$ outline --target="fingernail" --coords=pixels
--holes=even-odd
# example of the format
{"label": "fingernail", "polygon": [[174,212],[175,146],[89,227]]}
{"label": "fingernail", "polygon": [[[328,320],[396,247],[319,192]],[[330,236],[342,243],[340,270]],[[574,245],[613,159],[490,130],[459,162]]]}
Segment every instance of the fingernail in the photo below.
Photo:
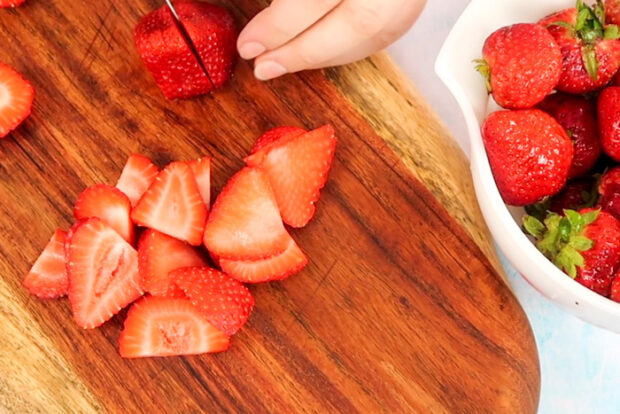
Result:
{"label": "fingernail", "polygon": [[264,81],[272,79],[278,77],[287,73],[287,70],[280,64],[274,61],[264,61],[257,64],[254,70],[254,74],[257,79]]}
{"label": "fingernail", "polygon": [[239,47],[239,52],[240,56],[244,59],[252,59],[261,54],[266,50],[265,46],[259,43],[255,42],[250,42],[244,44]]}

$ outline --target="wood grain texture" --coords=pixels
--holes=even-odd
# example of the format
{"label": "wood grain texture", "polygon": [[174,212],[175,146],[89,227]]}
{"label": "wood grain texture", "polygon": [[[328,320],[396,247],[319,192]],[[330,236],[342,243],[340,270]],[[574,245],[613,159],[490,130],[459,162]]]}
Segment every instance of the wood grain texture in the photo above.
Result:
{"label": "wood grain texture", "polygon": [[[24,7],[0,13],[0,60],[11,64],[34,83],[37,93],[33,114],[12,137],[0,142],[0,316],[1,410],[13,412],[461,412],[536,412],[539,389],[539,370],[535,344],[524,313],[483,252],[431,192],[414,177],[415,163],[405,164],[383,139],[376,119],[395,114],[360,110],[321,72],[309,72],[266,83],[254,81],[249,63],[238,63],[233,81],[215,94],[194,100],[173,102],[165,100],[135,54],[131,30],[141,15],[160,5],[160,1],[110,2],[46,2],[30,0]],[[339,146],[329,182],[322,195],[315,220],[306,228],[292,233],[312,261],[302,273],[286,281],[253,287],[257,306],[246,327],[235,337],[229,352],[213,356],[125,361],[118,356],[117,343],[124,312],[98,330],[83,331],[73,323],[68,301],[36,301],[21,286],[21,280],[56,226],[70,226],[72,202],[86,186],[99,182],[114,183],[128,154],[140,151],[160,164],[212,154],[214,190],[218,191],[232,174],[242,166],[242,158],[262,131],[284,123],[311,128],[330,122],[338,132]],[[228,2],[240,25],[264,6],[259,1]],[[427,116],[413,105],[401,109],[414,119]],[[357,87],[365,90],[385,80],[378,76]],[[356,97],[356,88],[351,84],[346,95]]]}

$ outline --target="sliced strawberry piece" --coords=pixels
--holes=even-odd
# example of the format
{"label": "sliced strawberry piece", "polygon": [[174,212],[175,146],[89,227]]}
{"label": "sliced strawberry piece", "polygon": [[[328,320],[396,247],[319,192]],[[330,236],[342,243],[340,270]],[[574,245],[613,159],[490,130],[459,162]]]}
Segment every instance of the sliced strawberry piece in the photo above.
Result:
{"label": "sliced strawberry piece", "polygon": [[128,313],[119,340],[119,350],[121,357],[126,358],[174,356],[181,355],[192,355],[225,351],[229,346],[229,337],[210,324],[202,314],[186,299],[154,297],[145,297],[132,306]]}
{"label": "sliced strawberry piece", "polygon": [[187,242],[193,245],[200,245],[201,243],[207,215],[207,210],[202,199],[197,185],[190,168],[185,162],[172,162],[158,176],[140,200],[132,212],[131,216],[134,222],[140,225],[154,229],[173,237]]}
{"label": "sliced strawberry piece", "polygon": [[294,241],[295,240],[291,239],[289,246],[283,253],[274,257],[255,261],[234,261],[226,259],[220,259],[219,264],[223,272],[242,282],[249,283],[256,283],[277,280],[281,280],[299,272],[308,264],[308,259]]}
{"label": "sliced strawberry piece", "polygon": [[[11,131],[15,129],[30,115],[34,97],[34,90],[31,84],[16,71],[8,65],[0,62],[0,138],[7,136]],[[8,2],[0,3],[0,7],[7,7],[21,4],[21,2],[12,0]]]}
{"label": "sliced strawberry piece", "polygon": [[214,269],[203,267],[198,267],[180,269],[172,272],[171,276],[175,282],[185,293],[192,303],[206,318],[209,322],[228,335],[233,335],[245,324],[254,306],[254,298],[246,287],[241,283],[227,275]]}
{"label": "sliced strawberry piece", "polygon": [[211,164],[211,158],[207,157],[203,157],[196,160],[189,161],[188,163],[193,173],[200,193],[207,210],[210,208],[210,194],[211,182],[210,178]]}
{"label": "sliced strawberry piece", "polygon": [[251,155],[247,158],[251,158],[255,154],[260,152],[262,154],[256,159],[259,160],[267,153],[263,150],[284,138],[294,136],[300,136],[308,131],[298,127],[284,126],[282,127],[277,127],[267,131],[257,139],[251,151]]}
{"label": "sliced strawberry piece", "polygon": [[30,293],[43,299],[49,299],[58,298],[67,294],[68,286],[68,279],[66,270],[64,245],[66,240],[66,234],[63,230],[57,229],[39,257],[35,262],[30,271],[23,280],[23,285]]}
{"label": "sliced strawberry piece", "polygon": [[74,217],[78,220],[94,217],[100,218],[103,222],[118,232],[128,243],[133,244],[134,240],[134,226],[131,220],[131,205],[129,199],[117,188],[102,184],[98,184],[88,188],[79,196],[74,208]]}
{"label": "sliced strawberry piece", "polygon": [[273,193],[265,175],[262,171],[250,168],[244,168],[230,179],[216,200],[209,217],[205,230],[204,243],[208,250],[217,256],[237,260],[256,260],[273,256],[282,253],[287,247],[291,238],[286,231],[280,217]]}
{"label": "sliced strawberry piece", "polygon": [[332,127],[327,125],[297,137],[281,140],[270,149],[260,164],[260,168],[266,172],[274,192],[283,221],[293,227],[303,227],[313,218],[315,211],[315,204],[320,196],[320,191],[325,185],[334,155],[337,141]]}
{"label": "sliced strawberry piece", "polygon": [[144,291],[156,296],[162,296],[175,295],[175,291],[171,290],[173,286],[169,277],[169,273],[173,270],[185,267],[198,267],[207,265],[205,260],[196,249],[185,243],[157,231],[149,229],[143,233],[140,239],[138,251],[139,263],[139,269],[141,280],[141,286]]}
{"label": "sliced strawberry piece", "polygon": [[142,291],[139,286],[138,257],[136,250],[130,245],[113,229],[97,218],[91,218],[84,221],[78,222],[72,229],[68,236],[68,247],[66,251],[67,263],[67,271],[69,279],[69,297],[74,317],[78,325],[86,329],[93,328],[101,325],[126,306],[134,301],[142,295]]}
{"label": "sliced strawberry piece", "polygon": [[128,197],[131,203],[132,207],[136,205],[142,196],[151,185],[157,176],[159,172],[158,168],[152,163],[150,159],[139,154],[132,154],[128,159],[123,169],[120,178],[115,186]]}

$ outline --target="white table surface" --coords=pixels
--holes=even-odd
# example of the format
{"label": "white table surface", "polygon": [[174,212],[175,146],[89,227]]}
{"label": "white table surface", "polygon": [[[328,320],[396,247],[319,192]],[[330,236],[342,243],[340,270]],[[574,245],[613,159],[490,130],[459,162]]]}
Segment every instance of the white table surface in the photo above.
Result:
{"label": "white table surface", "polygon": [[[533,328],[539,352],[542,376],[542,385],[539,412],[543,414],[585,414],[589,413],[604,414],[620,413],[620,336],[585,323],[553,305],[532,288],[499,253],[512,284]],[[465,153],[469,152],[464,121],[455,101],[435,74],[433,68],[435,59],[443,42],[452,26],[469,0],[428,0],[427,7],[414,27],[402,38],[388,49],[390,53],[442,118]]]}

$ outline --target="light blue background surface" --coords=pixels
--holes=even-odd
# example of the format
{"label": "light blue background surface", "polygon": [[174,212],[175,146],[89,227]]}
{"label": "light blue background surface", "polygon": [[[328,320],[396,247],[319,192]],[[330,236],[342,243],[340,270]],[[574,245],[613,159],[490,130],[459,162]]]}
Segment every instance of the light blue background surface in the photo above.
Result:
{"label": "light blue background surface", "polygon": [[[544,298],[525,281],[502,257],[502,262],[533,328],[539,352],[542,376],[541,396],[539,410],[540,414],[613,414],[620,413],[620,336],[585,323],[560,309]],[[418,87],[451,130],[455,138],[468,155],[469,151],[464,122],[455,101],[434,73],[433,66],[440,47],[452,26],[468,2],[467,0],[428,0],[427,6],[419,21],[409,33],[388,49],[390,53]]]}

